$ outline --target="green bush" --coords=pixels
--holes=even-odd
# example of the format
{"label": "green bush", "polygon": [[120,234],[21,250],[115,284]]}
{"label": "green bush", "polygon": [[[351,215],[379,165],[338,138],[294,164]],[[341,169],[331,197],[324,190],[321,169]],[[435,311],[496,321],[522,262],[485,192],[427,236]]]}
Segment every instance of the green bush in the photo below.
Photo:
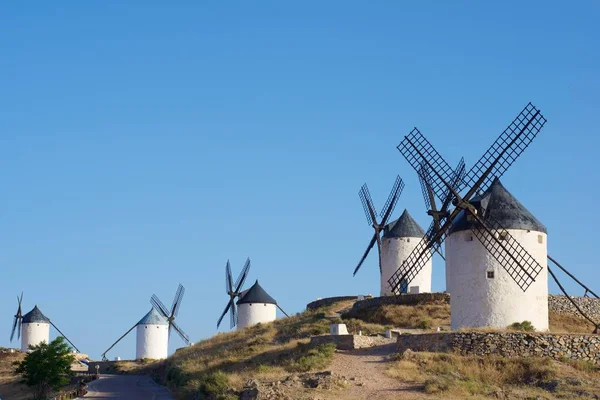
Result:
{"label": "green bush", "polygon": [[170,365],[166,369],[166,378],[169,383],[176,387],[184,386],[188,379],[186,375],[183,373],[179,367]]}
{"label": "green bush", "polygon": [[230,389],[227,375],[221,371],[214,371],[201,376],[199,380],[199,385],[198,392],[200,400],[230,400],[237,399],[237,397]]}
{"label": "green bush", "polygon": [[448,390],[452,384],[448,378],[441,376],[437,376],[426,380],[424,383],[424,389],[426,393],[431,394],[439,393]]}
{"label": "green bush", "polygon": [[303,351],[310,345],[304,345],[300,344],[298,348],[300,350],[299,354],[304,354],[291,364],[288,369],[294,372],[306,372],[317,369],[321,369],[327,367],[331,361],[336,349],[336,345],[331,343],[326,344],[322,344],[312,348],[305,352]]}
{"label": "green bush", "polygon": [[429,318],[422,318],[415,325],[417,329],[423,329],[423,330],[427,329],[431,329],[433,321]]}
{"label": "green bush", "polygon": [[517,331],[524,331],[528,332],[531,331],[535,331],[535,328],[530,321],[524,321],[522,322],[516,322],[510,325],[509,329]]}

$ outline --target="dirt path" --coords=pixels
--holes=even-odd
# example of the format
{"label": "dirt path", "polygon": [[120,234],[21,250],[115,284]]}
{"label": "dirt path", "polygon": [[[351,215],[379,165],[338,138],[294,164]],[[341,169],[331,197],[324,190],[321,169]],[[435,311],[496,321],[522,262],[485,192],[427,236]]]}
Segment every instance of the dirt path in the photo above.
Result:
{"label": "dirt path", "polygon": [[395,344],[390,344],[364,349],[344,351],[338,350],[335,355],[331,367],[331,371],[338,376],[343,376],[355,383],[349,386],[348,390],[344,393],[344,399],[353,400],[363,399],[376,400],[401,399],[427,399],[426,395],[420,393],[417,386],[389,377],[385,372],[388,365],[386,357],[394,352]]}

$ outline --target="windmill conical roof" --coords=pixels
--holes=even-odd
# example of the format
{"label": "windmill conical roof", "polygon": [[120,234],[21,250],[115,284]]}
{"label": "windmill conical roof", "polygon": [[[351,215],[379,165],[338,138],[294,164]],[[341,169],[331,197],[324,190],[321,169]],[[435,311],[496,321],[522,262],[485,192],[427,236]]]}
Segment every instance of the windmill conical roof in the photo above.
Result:
{"label": "windmill conical roof", "polygon": [[50,321],[39,309],[36,305],[32,310],[23,316],[22,323],[49,323]]}
{"label": "windmill conical roof", "polygon": [[419,225],[412,217],[406,209],[405,209],[400,217],[396,220],[391,222],[384,227],[384,238],[403,237],[417,237],[421,238],[426,234],[423,230]]}
{"label": "windmill conical roof", "polygon": [[[505,229],[513,229],[528,230],[547,233],[546,227],[511,194],[502,184],[499,179],[496,179],[486,192],[473,198],[471,204],[478,204],[482,212],[481,216],[484,221],[493,221],[501,226]],[[478,228],[479,224],[475,221],[469,221],[464,209],[454,221],[449,231],[449,234],[455,232]]]}
{"label": "windmill conical roof", "polygon": [[248,290],[246,292],[237,302],[237,304],[250,303],[258,303],[277,304],[276,300],[269,295],[259,284],[257,280],[253,286]]}
{"label": "windmill conical roof", "polygon": [[153,308],[136,324],[139,325],[168,325],[168,321],[160,314]]}

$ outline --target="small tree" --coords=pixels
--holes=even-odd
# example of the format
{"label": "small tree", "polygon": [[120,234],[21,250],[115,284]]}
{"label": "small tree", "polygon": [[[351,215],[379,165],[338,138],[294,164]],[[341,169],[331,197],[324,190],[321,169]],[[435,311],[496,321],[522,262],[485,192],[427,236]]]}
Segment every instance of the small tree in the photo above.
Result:
{"label": "small tree", "polygon": [[34,389],[35,399],[46,399],[49,395],[51,389],[57,390],[61,387],[70,383],[70,379],[73,374],[71,370],[71,365],[75,360],[70,348],[63,337],[58,337],[50,343],[43,342],[34,346],[30,346],[30,351],[21,362],[16,362],[16,373],[21,374],[23,383]]}

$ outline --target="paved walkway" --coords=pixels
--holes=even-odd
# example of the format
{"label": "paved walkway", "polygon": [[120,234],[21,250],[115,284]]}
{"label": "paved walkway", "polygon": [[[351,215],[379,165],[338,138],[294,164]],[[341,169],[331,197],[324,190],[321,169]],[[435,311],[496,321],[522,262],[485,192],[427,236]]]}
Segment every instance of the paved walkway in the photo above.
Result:
{"label": "paved walkway", "polygon": [[152,379],[146,376],[124,375],[101,375],[99,380],[91,381],[88,385],[88,394],[83,397],[86,399],[115,399],[138,400],[173,400],[173,397],[167,388],[156,384]]}

